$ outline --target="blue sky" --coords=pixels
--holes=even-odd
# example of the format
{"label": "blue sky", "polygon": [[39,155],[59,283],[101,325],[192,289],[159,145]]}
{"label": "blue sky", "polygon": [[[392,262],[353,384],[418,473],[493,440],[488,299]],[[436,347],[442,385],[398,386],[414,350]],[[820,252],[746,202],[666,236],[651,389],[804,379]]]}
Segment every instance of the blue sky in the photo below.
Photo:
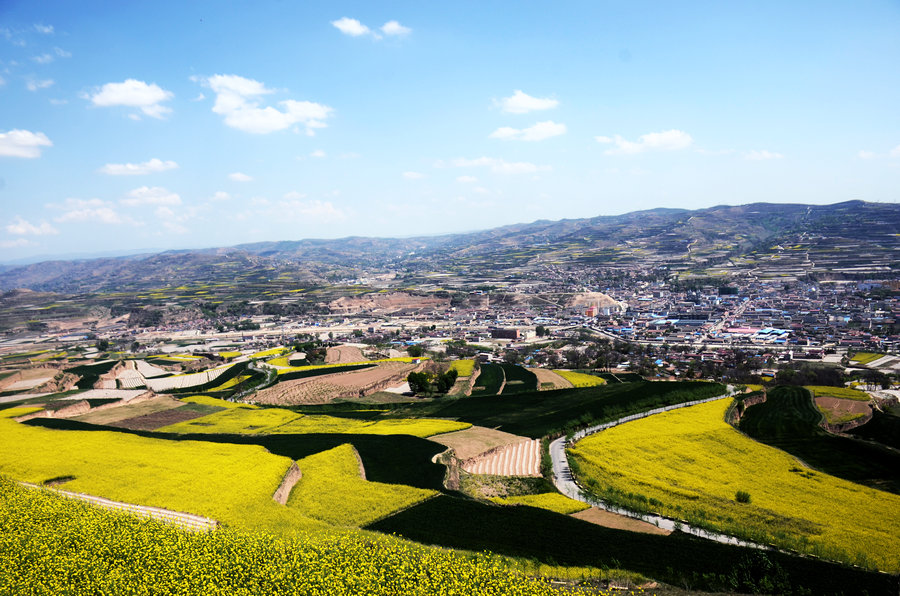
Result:
{"label": "blue sky", "polygon": [[221,246],[264,240],[434,234],[473,230],[526,221],[610,215],[657,207],[695,208],[760,201],[826,203],[855,199],[897,203],[900,184],[900,6],[896,1],[852,2],[503,2],[156,2],[3,0],[0,4],[0,260],[155,249]]}

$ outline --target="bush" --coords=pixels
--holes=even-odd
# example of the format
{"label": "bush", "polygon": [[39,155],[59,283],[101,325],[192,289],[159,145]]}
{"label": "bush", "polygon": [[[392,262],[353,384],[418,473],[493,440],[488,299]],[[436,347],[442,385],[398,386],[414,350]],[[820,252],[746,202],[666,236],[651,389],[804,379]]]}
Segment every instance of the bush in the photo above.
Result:
{"label": "bush", "polygon": [[737,490],[735,497],[736,502],[741,503],[751,503],[751,497],[749,492],[741,490]]}

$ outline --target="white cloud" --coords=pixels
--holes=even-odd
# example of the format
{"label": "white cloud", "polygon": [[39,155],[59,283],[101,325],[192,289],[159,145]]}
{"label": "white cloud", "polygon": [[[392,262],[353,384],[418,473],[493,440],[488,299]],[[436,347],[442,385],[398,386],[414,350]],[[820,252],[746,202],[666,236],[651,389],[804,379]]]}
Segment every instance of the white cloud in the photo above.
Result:
{"label": "white cloud", "polygon": [[163,161],[157,158],[153,158],[148,161],[141,163],[134,164],[130,163],[120,164],[107,164],[100,168],[99,172],[109,175],[117,176],[126,175],[143,175],[171,170],[179,167],[177,163],[169,160]]}
{"label": "white cloud", "polygon": [[503,174],[516,174],[533,173],[539,171],[548,171],[552,169],[550,166],[539,166],[529,162],[508,162],[499,158],[480,157],[475,159],[458,158],[452,161],[452,165],[459,167],[490,167],[491,171]]}
{"label": "white cloud", "polygon": [[40,89],[48,88],[54,84],[54,79],[37,80],[33,79],[28,79],[26,82],[26,88],[30,91],[34,92]]}
{"label": "white cloud", "polygon": [[612,155],[616,154],[625,155],[637,154],[647,151],[665,151],[685,149],[691,145],[693,140],[689,133],[674,129],[656,133],[648,133],[640,136],[638,141],[629,141],[618,135],[611,139],[604,136],[595,137],[596,141],[605,144],[614,143],[616,147],[606,150],[605,154]]}
{"label": "white cloud", "polygon": [[47,64],[53,62],[55,57],[52,54],[46,53],[43,54],[34,56],[33,55],[32,60],[39,64]]}
{"label": "white cloud", "polygon": [[515,90],[512,96],[501,99],[498,103],[503,111],[507,113],[518,114],[522,114],[535,111],[550,109],[557,107],[560,101],[549,98],[538,98],[530,96],[519,90]]}
{"label": "white cloud", "polygon": [[296,191],[291,191],[284,194],[282,198],[289,200],[297,200],[304,199],[308,196],[306,194]]}
{"label": "white cloud", "polygon": [[478,181],[478,178],[477,178],[473,176],[464,175],[463,176],[459,176],[456,180],[461,183],[474,183]]}
{"label": "white cloud", "polygon": [[318,158],[322,158],[326,157],[326,154],[324,150],[318,149],[310,153],[310,157]]}
{"label": "white cloud", "polygon": [[877,157],[877,155],[875,152],[864,150],[860,150],[858,153],[858,158],[863,159],[873,159]]}
{"label": "white cloud", "polygon": [[230,180],[238,182],[248,182],[253,180],[252,177],[241,172],[229,173],[228,177]]}
{"label": "white cloud", "polygon": [[749,160],[763,160],[780,159],[784,157],[784,155],[776,152],[771,152],[767,150],[753,150],[745,153],[745,158]]}
{"label": "white cloud", "polygon": [[893,158],[900,157],[900,145],[898,145],[889,152],[889,156]]}
{"label": "white cloud", "polygon": [[110,207],[108,203],[96,198],[85,200],[73,198],[67,198],[62,206],[50,204],[48,207],[65,210],[62,215],[53,220],[60,223],[67,222],[91,222],[115,225],[134,222],[128,218],[123,218]]}
{"label": "white cloud", "polygon": [[1,86],[5,85],[6,81],[5,80],[1,75],[0,78],[0,86]]}
{"label": "white cloud", "polygon": [[425,178],[425,175],[421,173],[412,171],[406,171],[401,175],[406,179],[414,180],[421,179]]}
{"label": "white cloud", "polygon": [[34,24],[34,28],[37,32],[45,35],[49,35],[54,33],[54,28],[52,25]]}
{"label": "white cloud", "polygon": [[15,129],[4,133],[0,133],[0,156],[28,158],[38,158],[41,154],[41,147],[48,147],[54,145],[43,132],[39,132],[35,133],[27,130]]}
{"label": "white cloud", "polygon": [[346,17],[341,17],[343,18],[331,22],[331,24],[343,33],[355,37],[362,36],[371,33],[370,29],[359,21],[358,20]]}
{"label": "white cloud", "polygon": [[320,222],[327,222],[343,220],[346,216],[345,213],[338,208],[331,202],[316,199],[307,201],[301,200],[291,200],[279,202],[274,211],[284,218],[286,214],[295,219],[301,219],[314,220]]}
{"label": "white cloud", "polygon": [[169,107],[161,105],[161,102],[169,100],[175,95],[171,92],[163,89],[155,84],[151,84],[135,79],[128,79],[121,83],[108,83],[102,86],[100,90],[91,95],[90,99],[94,105],[103,107],[120,106],[139,108],[145,115],[156,118],[161,118],[173,110]]}
{"label": "white cloud", "polygon": [[539,122],[529,128],[519,129],[508,127],[502,127],[493,132],[489,137],[498,139],[532,141],[538,141],[565,134],[567,129],[565,124],[556,123],[552,121]]}
{"label": "white cloud", "polygon": [[0,248],[5,248],[7,249],[16,248],[33,245],[34,243],[24,238],[16,238],[18,239],[0,241]]}
{"label": "white cloud", "polygon": [[230,194],[224,191],[218,191],[213,194],[213,196],[208,200],[212,201],[217,202],[230,200],[232,198]]}
{"label": "white cloud", "polygon": [[381,31],[386,35],[393,36],[403,36],[408,35],[412,31],[410,28],[403,26],[396,20],[388,21],[381,27]]}
{"label": "white cloud", "polygon": [[125,198],[120,200],[121,204],[129,206],[150,205],[181,205],[181,199],[179,195],[162,187],[151,187],[143,186],[129,191]]}
{"label": "white cloud", "polygon": [[6,231],[11,234],[19,236],[30,235],[38,236],[47,235],[55,235],[59,233],[51,224],[45,222],[35,225],[20,217],[17,217],[14,222],[6,226]]}
{"label": "white cloud", "polygon": [[325,121],[333,111],[331,107],[308,101],[285,100],[278,103],[282,110],[269,106],[261,107],[260,96],[274,93],[260,82],[235,75],[215,75],[202,81],[216,93],[216,100],[212,111],[224,117],[226,125],[248,133],[265,134],[286,129],[296,124],[305,125],[307,134],[314,135],[314,129],[326,127]]}
{"label": "white cloud", "polygon": [[54,50],[57,56],[60,57],[65,58],[69,58],[73,55],[69,52],[58,47],[55,47]]}

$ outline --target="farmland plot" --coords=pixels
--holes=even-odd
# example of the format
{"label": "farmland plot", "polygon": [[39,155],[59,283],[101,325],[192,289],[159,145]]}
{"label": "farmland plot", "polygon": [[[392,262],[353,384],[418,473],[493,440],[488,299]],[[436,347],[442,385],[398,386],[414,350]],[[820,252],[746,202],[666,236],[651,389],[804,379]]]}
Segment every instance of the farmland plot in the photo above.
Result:
{"label": "farmland plot", "polygon": [[226,364],[226,365],[196,373],[159,378],[150,378],[146,379],[146,385],[155,392],[160,393],[175,390],[181,390],[210,383],[218,378],[231,368],[235,364]]}
{"label": "farmland plot", "polygon": [[462,468],[466,471],[473,474],[484,474],[508,476],[540,476],[540,440],[536,439],[530,440],[526,440],[497,448],[462,463]]}
{"label": "farmland plot", "polygon": [[323,404],[339,399],[356,398],[402,382],[410,372],[415,371],[418,365],[399,362],[389,362],[377,366],[349,372],[281,382],[274,386],[258,392],[253,399],[259,403],[280,405],[295,404]]}

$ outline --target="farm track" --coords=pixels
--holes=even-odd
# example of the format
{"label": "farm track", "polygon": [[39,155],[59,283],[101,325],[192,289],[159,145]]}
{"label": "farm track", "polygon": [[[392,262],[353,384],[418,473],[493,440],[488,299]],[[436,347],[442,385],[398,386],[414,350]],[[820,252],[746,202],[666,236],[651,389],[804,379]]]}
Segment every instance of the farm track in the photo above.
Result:
{"label": "farm track", "polygon": [[218,522],[212,519],[188,513],[172,511],[160,508],[114,501],[101,497],[51,488],[23,482],[22,485],[30,488],[51,490],[55,493],[68,498],[79,500],[107,509],[124,512],[153,519],[178,526],[189,531],[200,532],[212,531],[218,528]]}
{"label": "farm track", "polygon": [[[629,510],[608,505],[599,499],[592,498],[577,484],[569,466],[566,451],[566,437],[561,437],[551,442],[549,449],[552,461],[554,484],[561,493],[573,499],[581,501],[601,509],[647,522],[665,530],[678,530],[702,538],[722,543],[773,551],[773,547],[742,540],[733,536],[717,533],[691,526],[685,522],[651,514],[642,514]],[[629,416],[607,423],[581,430],[573,435],[571,442],[575,442],[587,436],[613,427],[625,423],[668,411],[723,399],[734,395],[734,388],[729,386],[726,394],[706,399],[672,405]]]}

